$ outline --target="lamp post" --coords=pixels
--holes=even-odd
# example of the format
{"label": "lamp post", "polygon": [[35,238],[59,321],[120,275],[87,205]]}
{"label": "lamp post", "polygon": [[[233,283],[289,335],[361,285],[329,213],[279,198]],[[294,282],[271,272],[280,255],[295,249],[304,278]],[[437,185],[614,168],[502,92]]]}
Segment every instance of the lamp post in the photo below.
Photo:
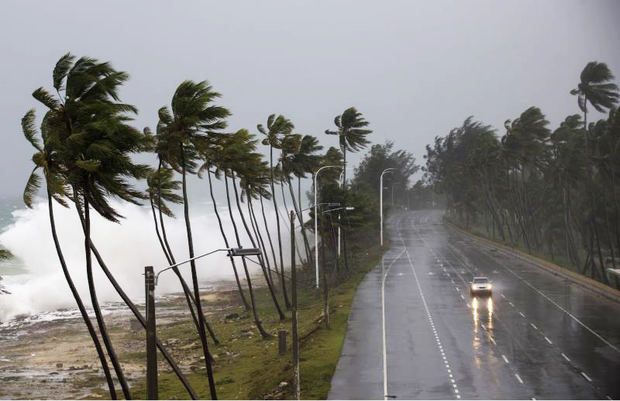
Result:
{"label": "lamp post", "polygon": [[[227,251],[229,256],[244,256],[261,255],[260,249],[256,248],[243,248],[223,248],[214,250],[166,267],[160,270],[155,275],[152,266],[145,267],[146,327],[147,390],[147,399],[158,399],[157,362],[157,355],[156,348],[157,344],[156,329],[155,298],[155,288],[158,283],[159,276],[164,272],[173,268],[207,256],[219,252]],[[209,376],[211,395],[211,399],[217,399],[214,383],[211,383],[212,379],[211,375]],[[195,302],[200,302],[199,297]],[[210,364],[207,359],[207,363]]]}
{"label": "lamp post", "polygon": [[320,167],[313,175],[314,193],[314,222],[315,234],[314,238],[315,246],[315,265],[316,287],[318,290],[319,286],[319,280],[318,243],[318,201],[317,197],[318,187],[318,176],[320,172],[324,169],[331,168],[343,168],[336,165],[328,165]]}
{"label": "lamp post", "polygon": [[388,168],[384,170],[383,171],[380,176],[380,244],[382,248],[384,243],[383,238],[383,178],[386,173],[389,173],[396,169],[393,168]]}

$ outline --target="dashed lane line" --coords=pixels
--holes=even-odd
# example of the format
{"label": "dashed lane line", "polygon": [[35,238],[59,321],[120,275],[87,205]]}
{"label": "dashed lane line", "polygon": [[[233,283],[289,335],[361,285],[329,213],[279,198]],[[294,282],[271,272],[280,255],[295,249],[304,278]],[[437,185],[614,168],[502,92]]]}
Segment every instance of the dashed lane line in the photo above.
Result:
{"label": "dashed lane line", "polygon": [[586,373],[582,371],[581,374],[588,382],[592,382],[592,380]]}
{"label": "dashed lane line", "polygon": [[570,358],[563,353],[561,353],[562,357],[567,361],[569,362],[571,361]]}
{"label": "dashed lane line", "polygon": [[[442,355],[442,359],[446,368],[449,374],[451,374],[450,366],[443,350],[439,336],[434,326],[432,315],[429,309],[416,272],[415,268],[413,264],[405,243],[401,235],[401,241],[404,247],[405,253],[415,280],[420,296],[430,324],[433,330],[434,335],[439,348]],[[454,379],[452,377],[453,382],[452,385],[456,400],[461,398],[459,392],[458,387]]]}
{"label": "dashed lane line", "polygon": [[509,361],[506,356],[502,354],[502,357],[506,364],[509,364]]}
{"label": "dashed lane line", "polygon": [[524,384],[524,383],[520,376],[518,375],[520,374],[515,373],[515,376],[520,383],[523,384]]}

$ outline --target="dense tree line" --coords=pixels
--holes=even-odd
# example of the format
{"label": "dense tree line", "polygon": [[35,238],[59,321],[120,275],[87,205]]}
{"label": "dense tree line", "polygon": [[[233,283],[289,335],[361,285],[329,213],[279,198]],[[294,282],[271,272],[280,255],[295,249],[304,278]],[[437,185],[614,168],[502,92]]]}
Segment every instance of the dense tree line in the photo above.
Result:
{"label": "dense tree line", "polygon": [[[433,145],[427,145],[425,173],[429,185],[446,197],[448,215],[468,228],[475,226],[483,228],[491,236],[546,256],[606,284],[618,286],[617,275],[610,279],[607,268],[617,268],[620,263],[620,112],[616,108],[619,97],[612,73],[604,63],[591,62],[583,69],[577,88],[570,92],[577,97],[580,114],[569,115],[555,128],[551,127],[543,112],[538,107],[530,107],[513,120],[507,120],[504,125],[505,133],[499,138],[494,128],[470,117],[443,137],[436,137]],[[608,117],[588,123],[588,112],[592,109],[606,113]]]}

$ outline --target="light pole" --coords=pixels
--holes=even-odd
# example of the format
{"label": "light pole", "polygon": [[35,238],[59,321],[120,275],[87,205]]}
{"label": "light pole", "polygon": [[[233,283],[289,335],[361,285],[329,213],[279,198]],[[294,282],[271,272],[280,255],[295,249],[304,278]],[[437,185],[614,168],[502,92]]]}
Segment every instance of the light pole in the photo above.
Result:
{"label": "light pole", "polygon": [[[146,324],[146,342],[147,376],[147,395],[148,399],[158,399],[157,362],[157,355],[156,350],[157,344],[155,310],[155,288],[158,283],[159,276],[164,272],[173,268],[207,256],[219,252],[227,251],[229,256],[243,256],[261,255],[260,249],[256,248],[223,248],[214,250],[166,267],[160,270],[155,275],[152,266],[145,266]],[[211,372],[209,371],[209,384],[212,399],[217,399],[215,391],[215,386],[212,380]],[[207,358],[207,364],[208,370],[210,370],[210,363]],[[198,297],[195,302],[201,302]]]}
{"label": "light pole", "polygon": [[380,176],[380,244],[382,248],[384,243],[383,238],[383,178],[385,174],[391,172],[396,169],[392,168],[388,168],[384,170],[383,171]]}
{"label": "light pole", "polygon": [[[340,220],[341,218],[339,213],[338,217],[338,221],[337,238],[337,256],[339,257],[341,254],[341,231]],[[344,169],[340,174],[339,181],[341,189],[344,185],[343,179],[344,173]],[[351,168],[347,168],[346,170],[351,170]]]}
{"label": "light pole", "polygon": [[315,234],[314,238],[315,246],[315,265],[316,287],[318,290],[319,286],[319,280],[318,243],[318,201],[317,197],[318,185],[318,176],[320,172],[324,169],[331,168],[342,168],[341,166],[333,165],[321,166],[313,175],[314,193],[314,222]]}

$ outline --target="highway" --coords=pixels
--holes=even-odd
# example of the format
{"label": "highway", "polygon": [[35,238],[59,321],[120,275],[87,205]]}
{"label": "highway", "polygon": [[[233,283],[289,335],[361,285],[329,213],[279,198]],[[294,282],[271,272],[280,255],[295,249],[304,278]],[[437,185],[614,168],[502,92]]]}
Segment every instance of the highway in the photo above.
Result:
{"label": "highway", "polygon": [[[620,399],[620,304],[548,272],[533,264],[480,241],[474,240],[443,224],[441,211],[411,211],[392,216],[386,227],[390,234],[391,246],[378,267],[368,274],[359,287],[353,303],[343,349],[331,385],[329,399]],[[488,276],[493,285],[492,297],[471,297],[468,284],[474,276]]]}

